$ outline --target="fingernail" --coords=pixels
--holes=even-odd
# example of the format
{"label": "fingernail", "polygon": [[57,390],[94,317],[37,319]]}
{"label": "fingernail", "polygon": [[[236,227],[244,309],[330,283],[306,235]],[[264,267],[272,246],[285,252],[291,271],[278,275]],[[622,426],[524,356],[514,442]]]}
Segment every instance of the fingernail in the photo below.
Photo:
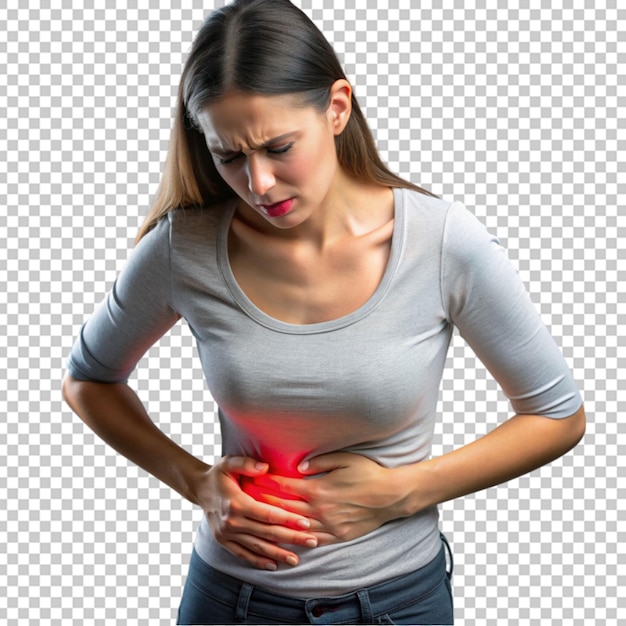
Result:
{"label": "fingernail", "polygon": [[302,528],[306,529],[310,528],[310,521],[307,519],[300,519],[299,521],[298,519],[297,525]]}
{"label": "fingernail", "polygon": [[290,565],[291,566],[296,566],[298,563],[298,559],[294,556],[288,556],[286,559],[286,563]]}
{"label": "fingernail", "polygon": [[273,563],[268,563],[264,566],[266,570],[272,571],[276,571],[277,569],[277,565]]}
{"label": "fingernail", "polygon": [[264,470],[267,468],[267,464],[266,463],[258,462],[255,465],[255,469],[259,470],[260,471]]}
{"label": "fingernail", "polygon": [[306,541],[307,548],[308,547],[313,548],[317,547],[318,543],[316,539],[310,539]]}
{"label": "fingernail", "polygon": [[302,472],[306,472],[309,468],[309,462],[307,461],[303,461],[305,462],[300,463],[298,467],[298,471],[302,473]]}

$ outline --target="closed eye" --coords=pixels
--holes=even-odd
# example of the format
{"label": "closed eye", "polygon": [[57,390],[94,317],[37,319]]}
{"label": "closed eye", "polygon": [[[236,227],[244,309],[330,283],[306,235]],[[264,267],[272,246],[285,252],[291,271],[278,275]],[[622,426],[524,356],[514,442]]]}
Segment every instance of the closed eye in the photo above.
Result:
{"label": "closed eye", "polygon": [[273,149],[267,148],[268,153],[273,154],[284,154],[288,152],[293,146],[293,142],[291,142],[280,148],[277,148]]}
{"label": "closed eye", "polygon": [[239,153],[231,157],[218,157],[218,158],[220,165],[227,165],[232,163],[242,156],[244,156],[243,153]]}
{"label": "closed eye", "polygon": [[[285,154],[293,147],[294,143],[292,142],[282,147],[278,148],[266,148],[268,154],[275,155],[280,155]],[[241,157],[246,155],[242,153],[238,153],[234,155],[226,157],[218,157],[219,163],[221,165],[226,165],[230,164],[234,162]]]}

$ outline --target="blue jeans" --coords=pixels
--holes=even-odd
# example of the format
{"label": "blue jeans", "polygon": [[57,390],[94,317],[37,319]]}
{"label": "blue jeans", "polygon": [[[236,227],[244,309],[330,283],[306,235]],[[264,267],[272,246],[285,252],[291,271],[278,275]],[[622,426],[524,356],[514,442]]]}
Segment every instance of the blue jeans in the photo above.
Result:
{"label": "blue jeans", "polygon": [[[177,623],[182,625],[197,624],[377,624],[453,624],[453,606],[450,582],[453,566],[452,555],[447,541],[442,534],[442,547],[437,556],[427,565],[412,573],[375,586],[338,597],[305,600],[278,595],[235,579],[214,569],[193,552],[188,575],[179,610]],[[446,568],[445,549],[450,555],[450,572]]]}

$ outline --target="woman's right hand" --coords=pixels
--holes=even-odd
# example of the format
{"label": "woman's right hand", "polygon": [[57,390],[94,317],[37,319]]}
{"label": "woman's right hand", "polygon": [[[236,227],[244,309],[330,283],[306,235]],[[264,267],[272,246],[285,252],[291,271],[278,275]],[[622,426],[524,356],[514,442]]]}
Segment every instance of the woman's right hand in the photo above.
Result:
{"label": "woman's right hand", "polygon": [[308,519],[301,514],[286,511],[270,504],[258,502],[241,488],[242,477],[256,478],[268,472],[268,466],[253,459],[241,457],[226,457],[212,467],[188,453],[157,428],[134,391],[125,383],[105,383],[78,380],[67,374],[63,383],[63,396],[70,406],[96,434],[119,452],[157,478],[170,486],[194,504],[203,508],[217,541],[236,556],[261,569],[276,569],[279,563],[298,564],[298,556],[278,544],[287,544],[314,547],[317,543]]}
{"label": "woman's right hand", "polygon": [[269,466],[249,457],[226,456],[209,469],[205,486],[199,496],[200,504],[205,512],[210,527],[217,541],[232,554],[259,569],[276,570],[280,562],[294,567],[299,561],[298,556],[277,544],[290,544],[314,548],[317,544],[317,538],[309,532],[310,522],[307,518],[271,505],[258,502],[242,490],[240,477],[257,477],[267,473]]}

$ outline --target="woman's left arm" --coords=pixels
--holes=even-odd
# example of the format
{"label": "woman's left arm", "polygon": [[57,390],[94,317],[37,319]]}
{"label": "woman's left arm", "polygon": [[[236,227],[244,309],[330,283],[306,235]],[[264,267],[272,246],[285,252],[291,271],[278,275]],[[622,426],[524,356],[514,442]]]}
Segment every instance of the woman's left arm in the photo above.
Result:
{"label": "woman's left arm", "polygon": [[[306,480],[267,475],[260,478],[257,484],[267,501],[312,519],[311,533],[318,535],[319,545],[354,539],[366,534],[395,519],[411,516],[431,506],[497,485],[527,473],[550,462],[566,453],[579,442],[585,432],[585,413],[582,407],[568,418],[554,419],[536,415],[515,415],[483,437],[446,454],[421,462],[395,468],[386,468],[367,458],[356,454],[341,452],[318,456],[298,467],[302,474],[312,476]],[[300,498],[300,500],[286,500],[284,496]]]}
{"label": "woman's left arm", "polygon": [[488,488],[520,476],[540,467],[565,454],[580,441],[585,431],[586,420],[583,406],[568,418],[554,419],[536,415],[515,415],[483,437],[446,454],[417,464],[399,468],[395,472],[394,478],[395,488],[403,495],[399,501],[404,514],[408,515],[427,507]]}

